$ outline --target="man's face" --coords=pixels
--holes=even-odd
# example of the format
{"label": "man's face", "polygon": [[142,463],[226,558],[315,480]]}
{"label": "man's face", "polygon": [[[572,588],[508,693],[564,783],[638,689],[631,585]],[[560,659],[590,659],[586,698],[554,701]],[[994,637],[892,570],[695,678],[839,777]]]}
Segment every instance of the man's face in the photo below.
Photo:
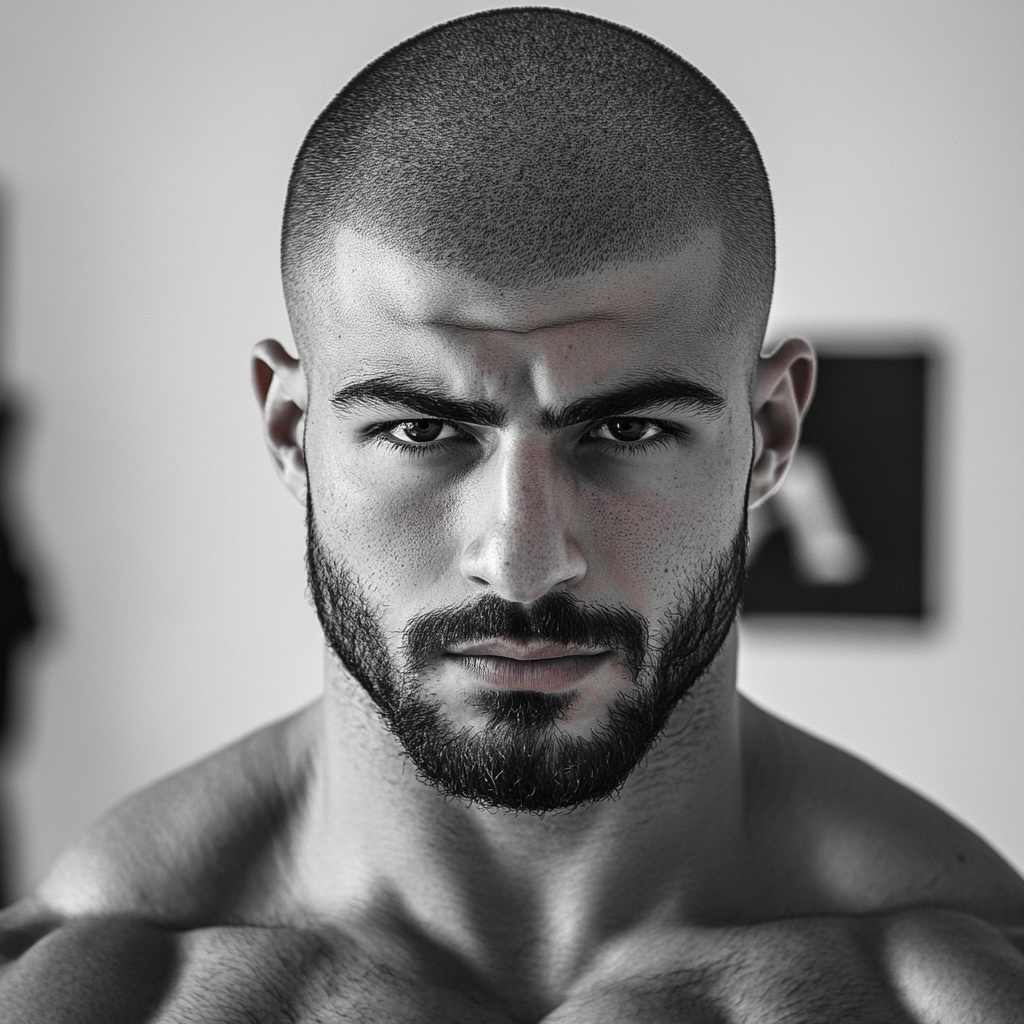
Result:
{"label": "man's face", "polygon": [[711,231],[667,259],[619,267],[538,288],[500,289],[453,272],[424,266],[343,230],[304,340],[309,403],[305,427],[311,586],[328,641],[347,668],[366,687],[425,779],[455,795],[517,809],[545,810],[603,797],[616,790],[649,748],[673,708],[715,656],[732,624],[743,576],[746,485],[751,453],[750,374],[756,338],[717,321],[720,251]]}

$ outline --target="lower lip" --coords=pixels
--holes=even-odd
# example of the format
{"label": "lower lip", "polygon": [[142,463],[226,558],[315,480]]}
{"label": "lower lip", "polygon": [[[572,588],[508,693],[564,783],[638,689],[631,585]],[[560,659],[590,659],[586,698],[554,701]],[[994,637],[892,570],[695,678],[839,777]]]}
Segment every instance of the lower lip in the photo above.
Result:
{"label": "lower lip", "polygon": [[564,691],[577,685],[594,670],[608,661],[610,654],[606,652],[598,655],[575,656],[547,659],[523,660],[492,656],[449,656],[473,674],[495,688],[511,691],[530,690],[552,692]]}

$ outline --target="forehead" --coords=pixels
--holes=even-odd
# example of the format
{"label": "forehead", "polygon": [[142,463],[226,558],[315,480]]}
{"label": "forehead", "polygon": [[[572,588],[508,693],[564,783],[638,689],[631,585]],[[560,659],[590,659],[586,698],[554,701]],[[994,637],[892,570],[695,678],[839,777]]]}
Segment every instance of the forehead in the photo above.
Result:
{"label": "forehead", "polygon": [[734,321],[723,301],[723,247],[717,228],[697,230],[670,255],[652,260],[609,265],[595,272],[529,287],[503,287],[450,268],[418,260],[351,227],[340,227],[308,295],[315,300],[304,318],[305,346],[317,365],[331,375],[375,363],[408,371],[419,364],[432,369],[500,361],[499,353],[519,362],[585,361],[595,376],[612,375],[630,365],[633,370],[683,361],[689,369],[719,377],[733,374],[747,364],[750,328]]}

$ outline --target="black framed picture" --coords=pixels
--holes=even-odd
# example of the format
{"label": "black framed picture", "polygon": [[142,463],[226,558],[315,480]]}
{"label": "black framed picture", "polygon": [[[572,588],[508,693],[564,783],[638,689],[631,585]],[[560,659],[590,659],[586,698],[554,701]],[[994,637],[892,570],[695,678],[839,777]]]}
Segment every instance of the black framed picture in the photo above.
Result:
{"label": "black framed picture", "polygon": [[934,399],[937,358],[934,345],[920,338],[886,339],[855,338],[826,340],[811,335],[820,354],[816,395],[805,421],[800,448],[783,486],[770,500],[751,514],[749,571],[744,603],[744,616],[873,616],[920,622],[932,611],[930,523],[928,465],[930,409]]}

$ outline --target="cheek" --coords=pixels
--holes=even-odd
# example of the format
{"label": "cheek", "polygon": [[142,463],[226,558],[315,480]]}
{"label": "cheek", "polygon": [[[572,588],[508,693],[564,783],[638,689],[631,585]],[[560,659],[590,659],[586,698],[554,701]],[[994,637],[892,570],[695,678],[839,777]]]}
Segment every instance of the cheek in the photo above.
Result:
{"label": "cheek", "polygon": [[747,465],[741,457],[724,473],[721,463],[690,466],[685,475],[666,473],[649,486],[631,488],[613,495],[602,493],[581,504],[581,543],[587,547],[588,575],[596,590],[617,594],[615,599],[646,613],[654,613],[660,605],[677,600],[681,586],[688,589],[695,574],[712,558],[728,548],[743,520]]}
{"label": "cheek", "polygon": [[424,581],[440,577],[451,561],[455,518],[453,504],[446,491],[427,485],[426,477],[407,467],[403,470],[400,487],[388,474],[369,470],[363,461],[349,451],[324,448],[315,456],[308,452],[311,487],[319,529],[332,553],[352,567],[365,584],[394,598],[411,586],[423,587]]}

